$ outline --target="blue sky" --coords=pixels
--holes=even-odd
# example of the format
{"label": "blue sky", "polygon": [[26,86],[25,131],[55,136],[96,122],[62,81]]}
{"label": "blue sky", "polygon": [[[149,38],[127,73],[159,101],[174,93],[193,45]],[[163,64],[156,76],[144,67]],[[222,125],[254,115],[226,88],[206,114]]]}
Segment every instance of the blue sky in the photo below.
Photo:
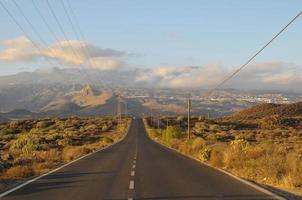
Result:
{"label": "blue sky", "polygon": [[[154,68],[162,66],[182,66],[216,64],[222,65],[227,68],[234,68],[243,63],[277,32],[302,9],[302,1],[298,0],[207,0],[90,0],[69,0],[88,43],[92,44],[101,48],[109,48],[119,51],[126,52],[127,56],[123,56],[123,61],[129,66],[136,66],[148,68]],[[301,65],[302,61],[301,51],[302,47],[302,16],[277,40],[257,58],[256,62],[286,62]],[[46,67],[49,64],[42,60],[32,61],[0,61],[0,74],[8,74],[20,71]],[[49,44],[55,43],[52,37],[36,13],[30,0],[16,0],[27,16]],[[1,28],[0,41],[16,38],[24,35],[0,7],[0,20]],[[76,39],[64,13],[60,0],[49,0],[64,27],[69,39]],[[47,18],[52,27],[59,36],[63,37],[51,16],[44,0],[34,0]],[[24,20],[20,16],[13,4],[8,0],[2,0],[5,4],[22,23],[27,31],[31,31]],[[31,33],[33,39],[38,42],[40,41]]]}

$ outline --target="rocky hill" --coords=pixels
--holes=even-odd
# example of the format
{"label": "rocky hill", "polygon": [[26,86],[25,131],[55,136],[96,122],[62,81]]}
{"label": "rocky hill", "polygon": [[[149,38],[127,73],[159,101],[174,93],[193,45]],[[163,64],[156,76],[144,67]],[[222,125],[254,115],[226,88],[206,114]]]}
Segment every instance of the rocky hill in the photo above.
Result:
{"label": "rocky hill", "polygon": [[302,116],[302,102],[296,102],[298,103],[286,104],[271,104],[273,103],[267,104],[260,104],[250,108],[243,110],[232,115],[228,117],[227,118],[235,120],[249,120],[262,118],[267,117],[273,115],[278,115],[284,117],[293,117]]}

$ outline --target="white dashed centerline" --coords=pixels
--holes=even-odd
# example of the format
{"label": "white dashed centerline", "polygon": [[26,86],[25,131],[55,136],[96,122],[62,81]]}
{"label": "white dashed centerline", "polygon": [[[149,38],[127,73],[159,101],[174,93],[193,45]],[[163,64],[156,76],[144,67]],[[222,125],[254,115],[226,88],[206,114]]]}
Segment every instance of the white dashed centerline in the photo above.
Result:
{"label": "white dashed centerline", "polygon": [[131,171],[131,176],[135,176],[135,171]]}
{"label": "white dashed centerline", "polygon": [[129,189],[132,190],[134,189],[134,181],[132,179],[129,184]]}
{"label": "white dashed centerline", "polygon": [[[138,141],[137,133],[136,132],[135,148],[133,163],[131,172],[131,176],[132,178],[130,179],[129,186],[129,190],[134,190],[134,184],[135,170],[137,161]],[[133,193],[134,191],[131,192],[129,194],[130,197],[128,197],[128,200],[133,200],[134,198],[130,196],[132,196],[135,194]]]}

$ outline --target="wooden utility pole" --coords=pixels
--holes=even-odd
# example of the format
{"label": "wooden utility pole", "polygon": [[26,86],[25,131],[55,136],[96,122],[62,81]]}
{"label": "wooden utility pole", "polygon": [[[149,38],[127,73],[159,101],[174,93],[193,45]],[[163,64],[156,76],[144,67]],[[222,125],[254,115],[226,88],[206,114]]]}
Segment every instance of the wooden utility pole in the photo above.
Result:
{"label": "wooden utility pole", "polygon": [[191,105],[191,100],[189,96],[187,103],[187,121],[188,119],[187,124],[187,135],[189,141],[190,138],[190,119]]}
{"label": "wooden utility pole", "polygon": [[152,128],[153,125],[153,120],[152,111],[151,109],[150,118],[150,124]]}
{"label": "wooden utility pole", "polygon": [[169,119],[167,115],[166,124],[166,131],[169,125]]}
{"label": "wooden utility pole", "polygon": [[121,114],[121,96],[122,95],[118,94],[117,109],[118,124],[119,127],[121,123],[122,112]]}
{"label": "wooden utility pole", "polygon": [[124,104],[125,108],[124,109],[124,115],[127,116],[128,114],[128,107],[126,99],[125,98]]}
{"label": "wooden utility pole", "polygon": [[161,115],[159,113],[158,118],[157,126],[159,130],[160,128],[160,121]]}

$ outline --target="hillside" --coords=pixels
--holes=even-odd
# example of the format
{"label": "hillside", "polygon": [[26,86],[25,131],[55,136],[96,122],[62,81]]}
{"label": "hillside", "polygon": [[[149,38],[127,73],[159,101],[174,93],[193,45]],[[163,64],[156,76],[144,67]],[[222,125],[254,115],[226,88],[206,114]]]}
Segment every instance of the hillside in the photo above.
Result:
{"label": "hillside", "polygon": [[250,108],[243,110],[232,115],[226,118],[236,120],[249,120],[262,118],[273,115],[278,115],[284,117],[293,117],[302,116],[302,102],[296,102],[298,103],[286,104],[260,104]]}
{"label": "hillside", "polygon": [[73,96],[71,100],[74,103],[80,106],[92,106],[90,107],[102,105],[106,103],[106,101],[112,97],[112,93],[105,91],[100,92],[93,89],[90,85],[86,85],[81,91]]}
{"label": "hillside", "polygon": [[183,105],[177,105],[172,103],[168,104],[163,104],[154,99],[151,99],[141,104],[145,107],[150,110],[154,110],[156,112],[162,112],[166,113],[178,111],[178,112],[183,114],[186,113],[186,107]]}
{"label": "hillside", "polygon": [[107,91],[100,91],[93,88],[89,85],[86,85],[85,87],[78,91],[73,91],[61,97],[56,98],[51,101],[45,106],[41,109],[42,112],[47,113],[54,113],[58,114],[62,113],[66,114],[67,113],[74,113],[82,109],[87,109],[87,108],[99,106],[104,104],[112,97],[112,93]]}
{"label": "hillside", "polygon": [[4,122],[8,121],[8,119],[2,116],[0,116],[0,123],[4,123]]}

